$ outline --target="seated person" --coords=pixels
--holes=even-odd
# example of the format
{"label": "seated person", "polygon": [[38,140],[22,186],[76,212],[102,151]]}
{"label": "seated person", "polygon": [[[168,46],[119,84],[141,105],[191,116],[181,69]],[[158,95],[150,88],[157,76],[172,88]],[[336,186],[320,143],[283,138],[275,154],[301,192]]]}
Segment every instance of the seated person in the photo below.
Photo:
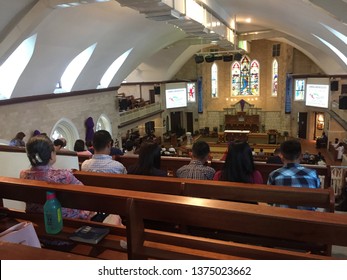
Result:
{"label": "seated person", "polygon": [[273,155],[268,158],[266,163],[273,164],[283,164],[282,157],[281,159],[280,153],[280,149],[278,148],[276,148],[273,154]]}
{"label": "seated person", "polygon": [[133,157],[137,157],[138,155],[133,152],[135,152],[135,148],[134,143],[132,140],[127,140],[124,146],[125,148],[124,155],[127,156]]}
{"label": "seated person", "polygon": [[[31,168],[20,172],[20,178],[34,180],[65,184],[76,184],[83,185],[69,170],[55,169],[51,166],[56,162],[56,152],[52,142],[46,135],[38,135],[30,138],[26,146],[27,155],[32,167]],[[62,214],[64,218],[89,219],[96,214],[93,212],[67,208],[62,208]],[[26,211],[29,212],[39,213],[43,212],[43,205],[35,203],[27,203],[26,207]]]}
{"label": "seated person", "polygon": [[326,136],[325,132],[323,132],[321,137],[318,137],[316,140],[316,148],[326,147],[328,142],[327,136]]}
{"label": "seated person", "polygon": [[262,147],[261,149],[260,147],[260,152],[259,150],[258,156],[264,156],[265,154]]}
{"label": "seated person", "polygon": [[74,146],[74,150],[77,154],[78,155],[83,155],[91,157],[92,155],[92,153],[90,151],[86,150],[85,142],[81,139],[77,139],[75,142]]}
{"label": "seated person", "polygon": [[250,147],[247,142],[239,141],[235,141],[229,145],[228,152],[224,165],[222,170],[216,172],[213,179],[215,180],[237,182],[262,184],[263,180],[261,173],[255,169],[252,152]]}
{"label": "seated person", "polygon": [[336,150],[338,152],[337,155],[337,160],[341,160],[342,162],[342,158],[344,153],[344,146],[342,142],[340,142],[337,147]]}
{"label": "seated person", "polygon": [[[287,140],[281,144],[280,148],[283,162],[284,162],[284,166],[271,172],[268,178],[267,184],[270,185],[286,186],[316,189],[320,187],[320,181],[316,171],[305,167],[300,165],[301,151],[301,145],[299,141],[295,140]],[[298,206],[297,209],[310,210],[316,210],[312,207]],[[287,208],[291,207],[287,205],[276,205],[282,207]]]}
{"label": "seated person", "polygon": [[128,168],[128,174],[144,175],[155,176],[167,176],[167,172],[160,169],[161,157],[161,149],[157,143],[145,142],[140,145],[139,154],[138,160],[136,164]]}
{"label": "seated person", "polygon": [[127,171],[123,164],[117,161],[112,159],[110,155],[111,149],[112,138],[109,132],[105,130],[100,130],[95,133],[93,139],[94,154],[91,159],[86,160],[82,163],[81,168],[82,171],[98,172],[107,173],[126,174]]}
{"label": "seated person", "polygon": [[339,143],[339,139],[337,138],[336,137],[333,144],[332,142],[332,146],[336,149],[338,147]]}
{"label": "seated person", "polygon": [[211,167],[205,165],[209,157],[210,152],[210,148],[208,144],[204,141],[198,141],[193,144],[192,149],[192,159],[188,165],[185,165],[178,169],[175,175],[180,178],[188,178],[202,180],[212,180],[215,173],[215,170]]}
{"label": "seated person", "polygon": [[18,132],[14,138],[10,141],[9,146],[25,147],[24,137],[26,136],[24,132]]}
{"label": "seated person", "polygon": [[110,155],[114,161],[117,157],[117,156],[121,156],[125,154],[117,147],[116,148],[116,143],[115,146],[113,142],[114,142],[112,139]]}
{"label": "seated person", "polygon": [[55,150],[56,151],[64,149],[65,145],[66,147],[66,142],[64,142],[62,138],[59,138],[55,140],[54,141],[53,143]]}

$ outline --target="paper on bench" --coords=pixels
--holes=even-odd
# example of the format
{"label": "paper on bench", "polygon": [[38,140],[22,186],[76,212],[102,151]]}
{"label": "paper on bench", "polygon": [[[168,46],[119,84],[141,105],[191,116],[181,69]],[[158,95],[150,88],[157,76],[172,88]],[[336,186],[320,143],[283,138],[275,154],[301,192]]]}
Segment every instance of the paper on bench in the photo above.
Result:
{"label": "paper on bench", "polygon": [[38,238],[32,223],[28,222],[21,222],[0,233],[0,241],[15,243],[21,244],[34,247],[41,248],[41,246]]}

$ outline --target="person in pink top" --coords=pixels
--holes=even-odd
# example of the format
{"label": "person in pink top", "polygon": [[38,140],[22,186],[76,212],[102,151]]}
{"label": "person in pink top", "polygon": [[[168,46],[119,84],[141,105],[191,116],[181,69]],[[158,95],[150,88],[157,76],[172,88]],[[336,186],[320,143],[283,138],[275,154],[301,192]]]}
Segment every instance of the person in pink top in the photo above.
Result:
{"label": "person in pink top", "polygon": [[[32,167],[31,168],[20,172],[20,178],[65,184],[77,184],[82,185],[82,183],[74,176],[70,170],[60,169],[55,169],[51,166],[56,162],[56,154],[54,146],[51,140],[45,135],[38,135],[30,138],[26,146],[27,155]],[[89,219],[96,214],[93,212],[82,210],[66,208],[62,207],[62,213],[63,217],[68,218]],[[26,212],[43,213],[43,205],[35,203],[27,203],[26,208]]]}
{"label": "person in pink top", "polygon": [[252,151],[248,143],[240,141],[236,141],[229,144],[228,151],[222,170],[216,172],[213,179],[215,180],[237,182],[259,184],[263,184],[263,179],[261,173],[255,169],[253,160]]}

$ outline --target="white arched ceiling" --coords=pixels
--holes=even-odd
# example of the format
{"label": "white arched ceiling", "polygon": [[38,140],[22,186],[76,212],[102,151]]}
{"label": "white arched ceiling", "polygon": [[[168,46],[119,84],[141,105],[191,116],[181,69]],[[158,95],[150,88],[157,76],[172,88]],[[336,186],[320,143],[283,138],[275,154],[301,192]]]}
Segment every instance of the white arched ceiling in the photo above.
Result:
{"label": "white arched ceiling", "polygon": [[[0,0],[0,65],[27,38],[37,33],[36,46],[32,57],[19,79],[10,98],[52,93],[64,71],[73,58],[90,45],[97,43],[95,51],[73,86],[72,90],[96,89],[102,76],[114,60],[126,51],[133,48],[131,53],[110,83],[110,87],[117,86],[125,79],[135,82],[150,80],[158,81],[171,79],[184,63],[202,47],[195,41],[190,39],[184,32],[170,24],[146,19],[145,15],[126,7],[122,7],[117,1],[87,4],[71,8],[57,8],[56,4],[70,2],[61,0]],[[264,38],[284,41],[294,46],[311,58],[327,75],[347,74],[347,65],[327,46],[322,42],[326,41],[333,45],[343,54],[347,54],[347,45],[329,30],[328,26],[347,36],[345,18],[336,12],[342,8],[328,10],[314,5],[324,3],[324,1],[292,0],[201,0],[209,9],[227,22],[235,17],[237,21],[237,31],[242,39],[254,40]],[[347,8],[347,4],[342,0],[331,1],[331,7],[336,2]],[[252,19],[252,23],[245,23],[248,16]]]}

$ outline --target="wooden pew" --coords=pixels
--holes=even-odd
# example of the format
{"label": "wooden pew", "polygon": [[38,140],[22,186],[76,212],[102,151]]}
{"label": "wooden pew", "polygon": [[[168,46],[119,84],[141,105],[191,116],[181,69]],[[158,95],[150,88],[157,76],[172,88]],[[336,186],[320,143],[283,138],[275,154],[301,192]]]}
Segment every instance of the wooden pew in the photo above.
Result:
{"label": "wooden pew", "polygon": [[[165,170],[169,172],[175,176],[177,169],[184,165],[189,164],[191,158],[181,157],[170,157],[162,156],[161,159],[161,169]],[[272,171],[281,167],[283,165],[275,164],[268,164],[264,162],[260,162],[256,161],[255,163],[255,167],[262,175],[265,184],[266,183],[269,175]],[[323,182],[324,188],[330,187],[330,166],[307,165],[303,165],[309,168],[316,170],[317,174],[323,178]],[[116,160],[120,162],[127,168],[130,166],[135,164],[137,160],[137,157],[120,156]],[[212,167],[216,170],[221,170],[224,164],[224,161],[218,160],[213,160],[206,164]]]}
{"label": "wooden pew", "polygon": [[36,260],[92,260],[95,258],[64,252],[59,251],[33,247],[20,244],[10,243],[0,241],[0,250],[1,260],[23,260],[27,259]]}
{"label": "wooden pew", "polygon": [[[310,243],[326,243],[347,246],[345,235],[347,228],[347,217],[343,215],[307,211],[291,209],[273,208],[266,206],[187,197],[111,189],[87,186],[52,184],[40,181],[18,179],[14,178],[0,177],[0,197],[21,200],[28,202],[44,203],[46,190],[55,191],[58,198],[65,207],[124,214],[128,216],[127,237],[129,258],[187,259],[241,259],[245,258],[262,259],[327,259],[327,257],[281,249],[267,248],[256,245],[244,245],[231,242],[216,241],[184,234],[175,234],[144,229],[141,220],[148,219],[237,232],[244,234],[256,234],[260,237]],[[98,246],[114,250],[119,249],[113,246],[117,238],[115,234],[111,234],[98,244]],[[62,239],[61,235],[67,235],[65,228],[87,223],[87,221],[73,221],[69,219],[64,219],[64,232],[53,237]],[[7,209],[8,215],[16,218],[16,212]],[[28,220],[34,215],[21,213]],[[41,221],[35,220],[43,228],[43,218],[41,214]],[[42,235],[39,229],[38,236]],[[88,255],[95,257],[94,253]],[[117,226],[112,228],[117,231]],[[81,254],[81,252],[72,251]]]}
{"label": "wooden pew", "polygon": [[116,189],[122,189],[165,194],[189,196],[193,197],[210,198],[233,201],[257,202],[281,204],[289,205],[293,207],[298,206],[305,206],[321,208],[328,212],[334,212],[334,203],[335,201],[333,189],[317,189],[297,188],[282,186],[273,186],[262,184],[247,184],[231,182],[198,180],[168,177],[147,176],[126,174],[110,174],[89,172],[75,171],[74,176],[86,185],[111,188]]}
{"label": "wooden pew", "polygon": [[[0,176],[7,176],[11,177],[18,178],[21,170],[30,168],[30,163],[27,156],[26,151],[24,147],[16,147],[12,146],[0,145]],[[79,169],[78,157],[76,153],[70,151],[62,150],[57,152],[56,161],[54,165],[55,168],[70,169]],[[24,204],[17,201],[13,201],[5,200],[3,204],[7,207],[11,207],[15,208],[19,210],[23,210],[25,206]]]}

